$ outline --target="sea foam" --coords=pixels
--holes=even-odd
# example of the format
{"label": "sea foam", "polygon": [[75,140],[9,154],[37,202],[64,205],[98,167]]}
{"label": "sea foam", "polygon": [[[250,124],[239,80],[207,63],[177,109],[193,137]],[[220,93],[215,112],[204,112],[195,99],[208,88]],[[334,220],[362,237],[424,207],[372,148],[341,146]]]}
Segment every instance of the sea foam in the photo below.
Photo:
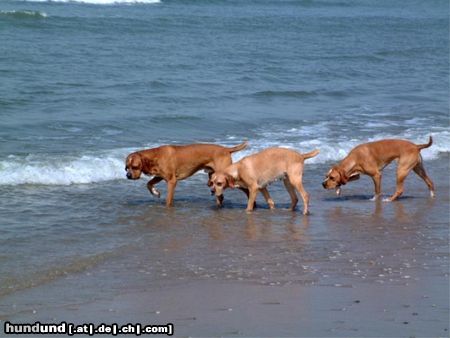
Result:
{"label": "sea foam", "polygon": [[43,155],[28,156],[24,158],[20,158],[16,156],[9,156],[6,160],[0,161],[0,185],[38,184],[45,185],[60,185],[83,184],[99,182],[118,179],[124,177],[124,158],[126,151],[115,150],[105,153],[94,153],[71,157],[63,156],[59,157],[42,154]]}
{"label": "sea foam", "polygon": [[[362,143],[371,142],[383,139],[405,139],[417,144],[427,144],[430,135],[433,137],[433,145],[421,151],[421,154],[424,160],[431,160],[438,159],[440,154],[450,152],[450,131],[445,128],[436,128],[430,132],[426,133],[421,129],[407,129],[404,133],[397,135],[386,133],[377,133],[375,136],[366,138],[336,138],[330,135],[330,130],[331,126],[328,123],[322,122],[315,125],[297,128],[293,128],[283,131],[270,131],[260,132],[261,139],[250,140],[250,147],[240,152],[233,154],[233,160],[237,161],[243,157],[264,149],[270,147],[284,147],[293,149],[303,153],[316,149],[320,149],[320,154],[314,158],[308,159],[308,163],[319,164],[341,160],[356,146]],[[316,135],[324,135],[319,137]]]}
{"label": "sea foam", "polygon": [[[86,184],[123,179],[125,179],[124,161],[128,154],[138,149],[136,148],[119,148],[106,151],[91,152],[68,156],[64,155],[37,154],[25,156],[12,155],[0,160],[0,185],[19,185],[24,184],[57,185]],[[408,130],[401,135],[380,134],[366,139],[335,139],[326,136],[327,126],[324,122],[310,127],[291,128],[285,131],[262,131],[259,137],[249,140],[249,147],[232,155],[234,161],[269,147],[281,146],[303,152],[320,149],[320,154],[316,157],[307,160],[309,164],[320,164],[337,162],[346,156],[350,150],[358,144],[388,138],[398,138],[407,139],[417,144],[427,143],[429,135],[433,135],[433,145],[429,148],[422,150],[421,153],[425,161],[438,159],[440,154],[450,152],[450,130],[433,131],[427,134],[422,131]],[[215,143],[230,146],[236,145],[242,140],[241,136],[231,135],[226,139],[216,140]],[[325,135],[321,138],[312,137],[314,131],[320,130]],[[155,147],[158,144],[145,144],[139,149]]]}

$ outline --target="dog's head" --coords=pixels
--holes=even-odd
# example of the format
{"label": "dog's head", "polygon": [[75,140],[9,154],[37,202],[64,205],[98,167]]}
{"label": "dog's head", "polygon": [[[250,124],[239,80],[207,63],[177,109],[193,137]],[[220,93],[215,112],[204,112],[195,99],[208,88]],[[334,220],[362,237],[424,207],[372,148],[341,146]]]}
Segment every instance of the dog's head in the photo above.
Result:
{"label": "dog's head", "polygon": [[133,180],[139,179],[142,173],[143,167],[143,161],[141,155],[138,153],[133,153],[127,156],[125,169],[126,171],[126,177],[129,179],[135,179]]}
{"label": "dog's head", "polygon": [[233,188],[235,187],[235,183],[233,178],[231,175],[223,173],[213,173],[210,180],[208,182],[208,186],[212,187],[211,188],[211,193],[215,194],[217,196],[221,196],[226,188],[231,187],[229,188]]}
{"label": "dog's head", "polygon": [[325,179],[322,184],[325,189],[331,189],[338,188],[342,185],[344,185],[350,181],[356,180],[360,178],[360,176],[358,173],[354,173],[349,176],[345,173],[346,172],[337,166],[333,167],[333,169],[332,167],[326,175],[326,179]]}

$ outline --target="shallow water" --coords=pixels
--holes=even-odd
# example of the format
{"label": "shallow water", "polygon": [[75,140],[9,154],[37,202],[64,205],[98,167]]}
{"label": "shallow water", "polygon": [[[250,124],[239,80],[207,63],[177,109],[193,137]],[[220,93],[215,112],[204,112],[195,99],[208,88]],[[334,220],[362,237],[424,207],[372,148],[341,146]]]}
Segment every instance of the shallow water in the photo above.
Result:
{"label": "shallow water", "polygon": [[[264,200],[259,195],[258,208],[252,215],[245,212],[245,195],[238,191],[227,191],[224,209],[217,210],[202,176],[196,176],[189,182],[183,182],[177,187],[176,208],[165,209],[164,200],[153,197],[147,192],[144,181],[105,183],[74,188],[34,187],[28,191],[15,186],[4,192],[4,196],[12,195],[23,200],[20,210],[7,204],[2,218],[7,221],[1,228],[1,253],[3,269],[10,272],[1,276],[1,294],[7,294],[46,283],[105,264],[115,268],[105,270],[106,274],[119,274],[107,277],[100,274],[97,278],[104,283],[124,283],[124,278],[128,287],[141,287],[163,280],[187,280],[200,278],[243,281],[267,285],[293,283],[318,284],[352,284],[352,280],[384,283],[405,284],[413,277],[408,270],[434,268],[436,273],[445,274],[448,267],[448,226],[446,217],[448,210],[448,182],[444,185],[448,164],[444,161],[435,161],[439,168],[430,168],[429,173],[437,183],[437,199],[431,199],[424,183],[412,174],[407,181],[405,194],[398,203],[377,203],[370,201],[373,191],[370,179],[364,178],[343,188],[343,195],[337,198],[333,191],[322,190],[316,174],[327,170],[323,165],[306,165],[305,186],[312,196],[310,217],[301,215],[301,201],[296,212],[289,212],[289,196],[279,181],[269,187],[278,208],[274,211],[269,210]],[[394,190],[394,168],[387,169],[383,184],[385,196]],[[29,208],[28,201],[39,198],[39,207]],[[102,203],[95,202],[99,195],[104,199]]]}
{"label": "shallow water", "polygon": [[[29,221],[27,237],[6,239],[7,244],[21,248],[22,256],[2,250],[3,262],[18,261],[21,269],[16,269],[12,279],[2,274],[0,312],[2,319],[21,321],[126,322],[174,322],[179,336],[200,335],[211,336],[232,335],[359,336],[375,331],[380,335],[444,335],[448,331],[449,233],[448,224],[449,186],[445,176],[448,171],[448,161],[438,160],[428,173],[439,183],[436,199],[430,199],[424,183],[412,175],[407,181],[405,194],[397,203],[370,202],[372,191],[368,177],[345,187],[341,197],[319,188],[314,172],[326,170],[324,166],[310,165],[305,174],[305,188],[313,193],[310,216],[288,210],[289,197],[279,181],[269,187],[279,209],[269,210],[261,198],[255,211],[246,214],[244,194],[235,191],[227,192],[224,209],[216,210],[214,196],[208,196],[203,180],[194,178],[192,183],[181,184],[175,208],[166,210],[163,201],[149,195],[143,182],[111,184],[99,183],[96,187],[69,193],[65,200],[53,191],[42,192],[43,196],[54,196],[61,200],[60,208],[72,208],[81,215],[91,208],[89,202],[113,189],[129,197],[119,200],[111,199],[96,211],[96,218],[64,218],[60,215],[47,215],[55,222],[50,227]],[[393,191],[394,171],[387,169],[384,184],[385,195]],[[23,210],[24,219],[36,219],[31,210]],[[250,310],[256,322],[246,320]],[[42,204],[41,212],[46,213],[46,206],[49,201]],[[225,316],[229,308],[237,313]],[[2,229],[3,234],[9,234],[7,227]],[[375,319],[384,326],[375,325]]]}

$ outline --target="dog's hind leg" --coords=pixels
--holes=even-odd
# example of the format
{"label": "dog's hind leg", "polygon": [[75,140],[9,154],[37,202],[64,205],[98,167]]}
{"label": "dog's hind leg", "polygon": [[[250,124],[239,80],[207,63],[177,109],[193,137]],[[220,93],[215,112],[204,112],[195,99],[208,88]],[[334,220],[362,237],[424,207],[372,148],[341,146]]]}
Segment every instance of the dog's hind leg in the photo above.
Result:
{"label": "dog's hind leg", "polygon": [[290,177],[289,178],[290,182],[300,194],[302,198],[304,206],[303,210],[303,214],[305,215],[309,214],[309,195],[306,191],[303,186],[302,179],[302,175],[300,175],[294,178]]}
{"label": "dog's hind leg", "polygon": [[270,209],[275,209],[275,204],[268,191],[266,187],[262,188],[260,188],[260,190],[269,206]]}
{"label": "dog's hind leg", "polygon": [[412,161],[408,158],[404,159],[400,159],[398,164],[397,171],[396,190],[394,194],[390,197],[386,199],[383,201],[390,202],[395,200],[403,194],[404,188],[404,182],[407,176],[412,169],[416,166],[417,162],[418,161]]}
{"label": "dog's hind leg", "polygon": [[294,188],[291,183],[290,183],[288,178],[284,178],[283,181],[284,184],[290,196],[291,200],[290,210],[294,211],[296,206],[298,202],[298,198]]}
{"label": "dog's hind leg", "polygon": [[435,196],[434,189],[434,185],[432,181],[428,176],[423,165],[422,159],[420,159],[420,161],[413,169],[416,174],[421,178],[422,178],[427,185],[429,189],[430,192],[430,196],[433,197]]}

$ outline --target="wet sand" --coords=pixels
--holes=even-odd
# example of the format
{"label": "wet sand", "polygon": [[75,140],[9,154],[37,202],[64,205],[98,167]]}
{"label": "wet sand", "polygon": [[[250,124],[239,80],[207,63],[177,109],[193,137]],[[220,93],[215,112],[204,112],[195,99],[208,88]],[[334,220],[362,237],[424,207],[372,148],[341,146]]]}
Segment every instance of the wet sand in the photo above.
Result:
{"label": "wet sand", "polygon": [[[279,208],[272,212],[259,200],[260,207],[252,214],[245,213],[245,200],[241,192],[228,192],[224,209],[218,210],[213,206],[214,200],[206,198],[203,177],[194,178],[192,183],[180,185],[176,197],[176,208],[167,211],[162,202],[147,196],[144,182],[131,186],[122,181],[117,188],[122,197],[127,196],[120,206],[118,224],[123,224],[123,231],[129,240],[121,248],[74,272],[61,274],[30,287],[23,288],[0,298],[0,319],[15,322],[70,322],[163,324],[174,323],[176,336],[209,336],[369,337],[449,337],[449,199],[448,158],[432,162],[427,168],[437,187],[437,199],[430,199],[425,184],[412,175],[407,180],[405,196],[395,203],[371,202],[372,186],[370,179],[366,178],[345,187],[339,199],[330,191],[320,190],[318,172],[326,172],[326,165],[311,166],[305,173],[305,186],[312,196],[310,217],[301,216],[301,208],[295,213],[286,210],[290,200],[280,183],[269,188]],[[386,170],[382,189],[386,194],[394,189],[393,168]]]}

